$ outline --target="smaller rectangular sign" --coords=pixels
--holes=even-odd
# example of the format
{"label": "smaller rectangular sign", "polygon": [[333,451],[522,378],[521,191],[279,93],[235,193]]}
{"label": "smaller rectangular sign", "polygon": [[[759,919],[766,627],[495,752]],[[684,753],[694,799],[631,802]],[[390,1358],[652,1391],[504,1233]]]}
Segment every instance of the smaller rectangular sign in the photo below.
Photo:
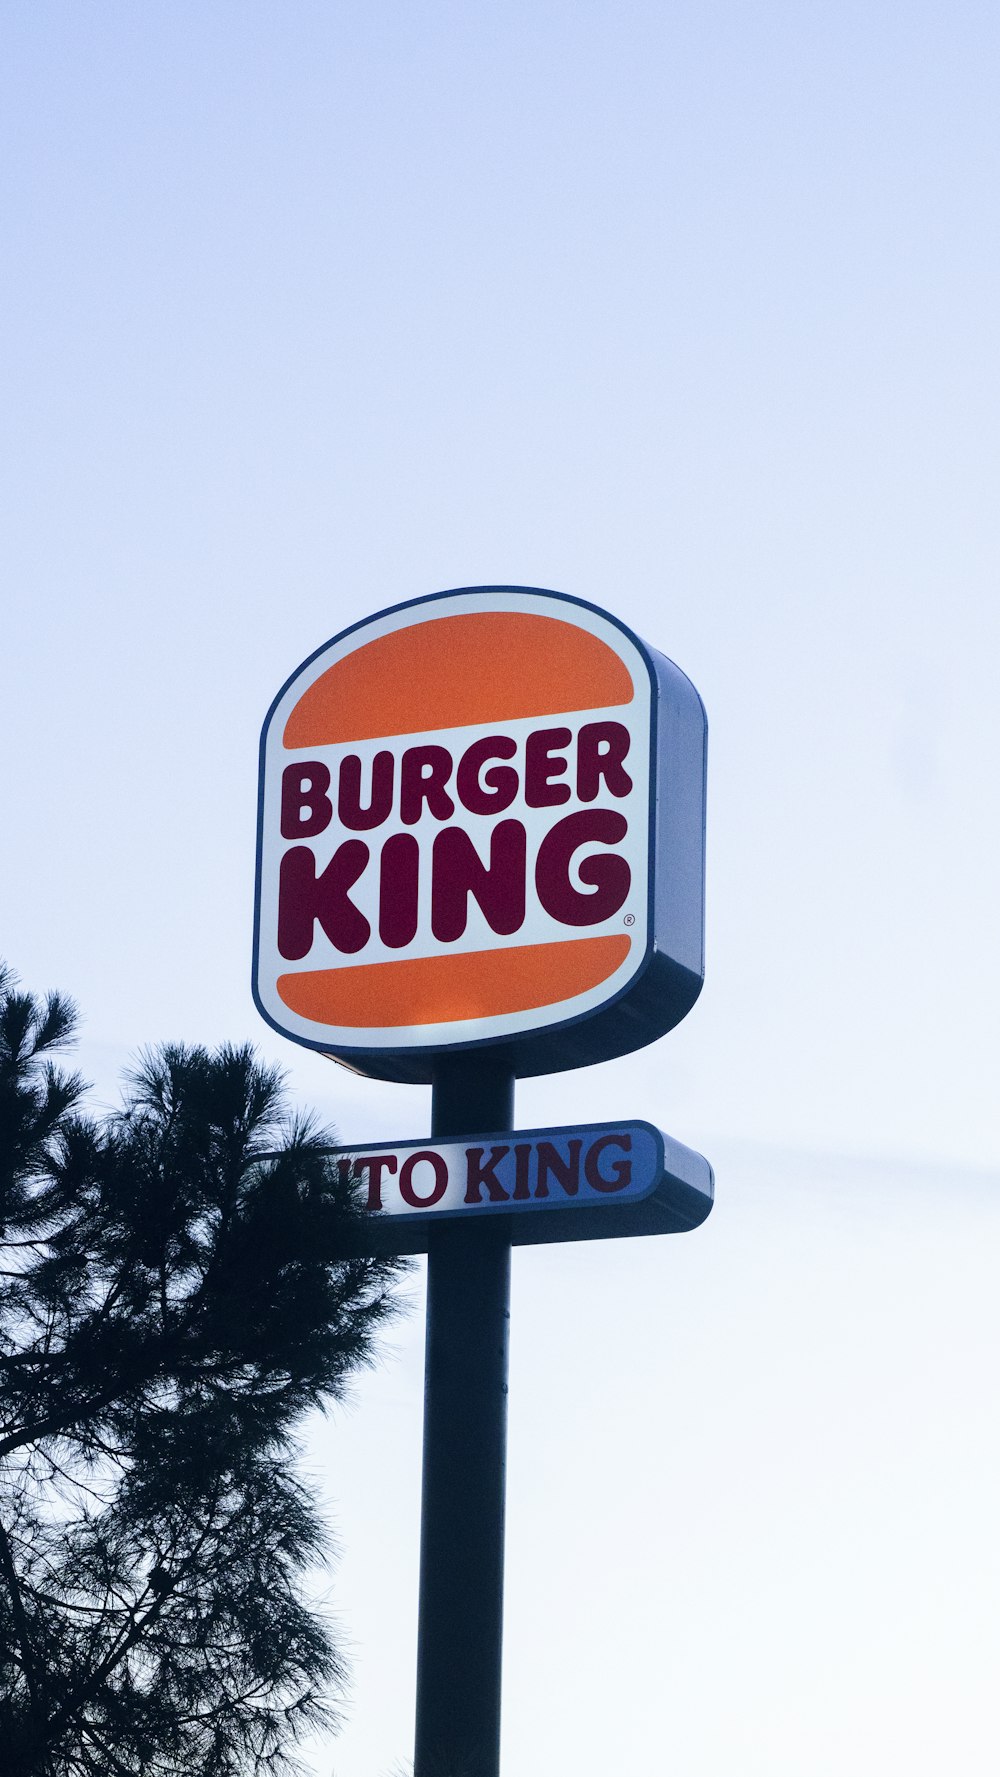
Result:
{"label": "smaller rectangular sign", "polygon": [[352,1181],[370,1214],[364,1248],[373,1252],[426,1252],[434,1228],[489,1218],[512,1244],[684,1231],[698,1225],[710,1213],[713,1197],[713,1172],[706,1159],[644,1122],[632,1120],[616,1124],[598,1124],[369,1145],[331,1151],[345,1180]]}

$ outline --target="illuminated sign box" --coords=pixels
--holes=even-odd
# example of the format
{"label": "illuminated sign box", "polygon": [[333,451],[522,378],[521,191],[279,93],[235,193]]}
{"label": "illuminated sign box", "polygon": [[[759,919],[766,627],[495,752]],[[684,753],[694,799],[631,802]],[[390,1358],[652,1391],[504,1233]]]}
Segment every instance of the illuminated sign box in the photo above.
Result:
{"label": "illuminated sign box", "polygon": [[559,1071],[635,1050],[674,1026],[692,1006],[703,980],[704,796],[706,721],[698,693],[680,670],[597,607],[545,590],[490,587],[447,592],[384,611],[331,640],[293,673],[272,705],[262,733],[254,967],[254,997],[263,1016],[281,1033],[377,1079],[430,1082],[443,1056],[484,1046],[518,1076]]}

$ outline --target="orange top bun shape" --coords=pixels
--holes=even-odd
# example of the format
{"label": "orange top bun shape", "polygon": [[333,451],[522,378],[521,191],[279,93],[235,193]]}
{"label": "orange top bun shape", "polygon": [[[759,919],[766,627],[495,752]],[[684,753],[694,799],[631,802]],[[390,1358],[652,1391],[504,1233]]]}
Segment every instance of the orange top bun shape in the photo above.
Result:
{"label": "orange top bun shape", "polygon": [[293,748],[353,741],[625,704],[635,695],[631,676],[621,658],[600,638],[570,622],[548,616],[512,611],[483,611],[429,619],[374,639],[333,665],[314,682],[296,704],[284,725],[284,747]]}

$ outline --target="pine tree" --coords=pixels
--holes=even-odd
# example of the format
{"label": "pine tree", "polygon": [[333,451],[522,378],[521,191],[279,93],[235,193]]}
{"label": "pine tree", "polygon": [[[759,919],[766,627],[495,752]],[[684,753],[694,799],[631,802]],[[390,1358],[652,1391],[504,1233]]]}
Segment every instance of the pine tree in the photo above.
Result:
{"label": "pine tree", "polygon": [[244,1048],[165,1047],[146,1053],[128,1079],[123,1110],[98,1119],[83,1112],[83,1082],[51,1059],[73,1037],[75,1010],[64,997],[33,998],[2,972],[0,986],[0,1762],[8,1777],[235,1777],[287,1767],[300,1732],[331,1720],[344,1669],[327,1622],[303,1600],[307,1569],[325,1552],[322,1525],[291,1460],[302,1414],[342,1395],[390,1310],[393,1263],[362,1256],[361,1212],[324,1151],[331,1135],[289,1116],[281,1076]]}

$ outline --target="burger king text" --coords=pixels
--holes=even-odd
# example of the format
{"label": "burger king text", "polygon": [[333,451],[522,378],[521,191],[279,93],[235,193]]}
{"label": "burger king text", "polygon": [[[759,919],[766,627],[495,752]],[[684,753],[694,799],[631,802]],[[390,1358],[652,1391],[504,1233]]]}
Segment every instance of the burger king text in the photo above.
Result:
{"label": "burger king text", "polygon": [[[359,750],[326,748],[286,766],[281,778],[280,829],[284,841],[334,837],[335,849],[323,865],[312,846],[293,844],[280,859],[277,948],[286,961],[303,960],[313,948],[317,925],[339,953],[352,956],[367,947],[376,925],[379,942],[391,952],[410,946],[417,937],[422,905],[434,941],[450,945],[466,935],[471,897],[492,934],[510,935],[522,930],[532,886],[539,909],[564,928],[594,927],[620,911],[629,897],[633,871],[621,848],[630,826],[622,805],[631,799],[635,782],[626,765],[633,736],[621,720],[538,727],[519,733],[456,734],[451,743],[383,744],[365,760]],[[532,820],[527,811],[562,809],[572,802],[572,811]],[[353,836],[379,833],[380,844]],[[487,829],[486,818],[507,815]],[[429,896],[421,886],[429,869]]]}

